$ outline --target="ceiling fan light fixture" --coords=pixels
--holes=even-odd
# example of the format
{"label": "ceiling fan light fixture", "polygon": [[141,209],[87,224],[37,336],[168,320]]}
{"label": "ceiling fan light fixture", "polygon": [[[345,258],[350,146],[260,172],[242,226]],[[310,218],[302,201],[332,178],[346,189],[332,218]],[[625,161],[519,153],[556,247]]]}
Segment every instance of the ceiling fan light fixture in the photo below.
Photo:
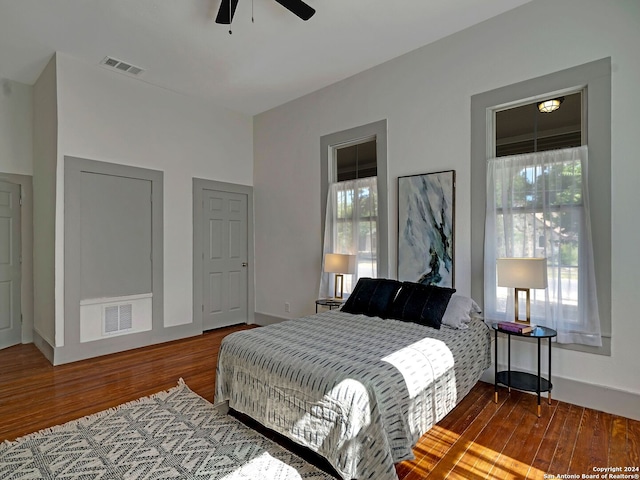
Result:
{"label": "ceiling fan light fixture", "polygon": [[538,104],[538,108],[541,113],[550,113],[560,108],[561,103],[564,101],[564,97],[558,97],[558,98],[546,100]]}

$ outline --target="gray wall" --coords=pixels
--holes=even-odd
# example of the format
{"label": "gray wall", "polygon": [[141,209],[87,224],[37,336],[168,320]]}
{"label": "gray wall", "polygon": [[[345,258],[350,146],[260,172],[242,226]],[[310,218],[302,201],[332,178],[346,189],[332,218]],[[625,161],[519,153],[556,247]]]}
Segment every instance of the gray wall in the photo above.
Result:
{"label": "gray wall", "polygon": [[[89,299],[139,294],[152,292],[152,244],[151,240],[152,232],[152,181],[147,179],[103,174],[83,171],[80,175],[80,185],[68,185],[67,189],[80,187],[80,222],[81,226],[80,239],[80,299]],[[69,167],[70,163],[68,159],[65,164]]]}

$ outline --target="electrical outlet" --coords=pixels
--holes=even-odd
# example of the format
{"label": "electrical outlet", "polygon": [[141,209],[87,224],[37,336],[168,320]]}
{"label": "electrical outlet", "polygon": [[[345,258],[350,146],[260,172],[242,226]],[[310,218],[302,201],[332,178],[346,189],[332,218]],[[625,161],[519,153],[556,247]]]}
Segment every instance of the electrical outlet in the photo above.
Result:
{"label": "electrical outlet", "polygon": [[286,313],[290,313],[290,308],[291,306],[289,302],[285,302],[284,308]]}

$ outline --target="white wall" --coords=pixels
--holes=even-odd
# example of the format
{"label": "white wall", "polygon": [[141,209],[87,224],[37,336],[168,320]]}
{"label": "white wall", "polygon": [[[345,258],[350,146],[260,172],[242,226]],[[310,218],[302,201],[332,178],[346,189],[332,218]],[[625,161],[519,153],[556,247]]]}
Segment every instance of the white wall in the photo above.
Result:
{"label": "white wall", "polygon": [[[639,189],[640,168],[636,138],[640,127],[638,82],[640,78],[640,3],[633,0],[536,0],[512,11],[260,115],[254,118],[254,171],[256,234],[256,312],[289,318],[313,312],[321,262],[320,175],[320,136],[386,118],[388,123],[390,273],[395,274],[397,239],[397,176],[452,169],[457,171],[456,224],[456,286],[462,294],[470,292],[470,96],[608,56],[612,56],[612,217],[613,333],[611,358],[554,348],[554,376],[640,395],[640,361],[636,352],[640,334],[640,323],[635,305],[640,268],[640,230]],[[524,346],[514,364],[525,369],[535,369],[534,351]],[[291,302],[291,314],[284,312],[284,302]]]}
{"label": "white wall", "polygon": [[32,175],[33,151],[32,143],[33,101],[32,87],[13,81],[2,79],[0,83],[0,172],[15,174]]}
{"label": "white wall", "polygon": [[56,231],[56,346],[62,345],[64,335],[64,155],[164,171],[164,327],[192,323],[192,177],[249,185],[253,184],[252,118],[165,90],[96,65],[88,65],[68,56],[57,54],[58,82],[58,145]]}
{"label": "white wall", "polygon": [[33,88],[17,82],[4,79],[0,81],[0,179],[6,179],[12,182],[21,184],[22,189],[21,196],[23,204],[21,225],[22,271],[22,282],[21,286],[22,341],[28,343],[33,341],[34,298],[33,293],[33,257],[31,253],[33,249],[33,187],[31,175],[33,168]]}

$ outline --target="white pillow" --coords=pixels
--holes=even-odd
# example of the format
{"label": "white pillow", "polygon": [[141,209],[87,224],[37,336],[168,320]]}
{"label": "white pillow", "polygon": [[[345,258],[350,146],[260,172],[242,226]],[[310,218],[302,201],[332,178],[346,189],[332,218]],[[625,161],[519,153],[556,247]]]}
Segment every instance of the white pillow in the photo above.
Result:
{"label": "white pillow", "polygon": [[477,316],[482,312],[475,301],[468,297],[457,294],[453,294],[448,304],[442,319],[442,324],[457,329],[467,329],[472,316]]}

